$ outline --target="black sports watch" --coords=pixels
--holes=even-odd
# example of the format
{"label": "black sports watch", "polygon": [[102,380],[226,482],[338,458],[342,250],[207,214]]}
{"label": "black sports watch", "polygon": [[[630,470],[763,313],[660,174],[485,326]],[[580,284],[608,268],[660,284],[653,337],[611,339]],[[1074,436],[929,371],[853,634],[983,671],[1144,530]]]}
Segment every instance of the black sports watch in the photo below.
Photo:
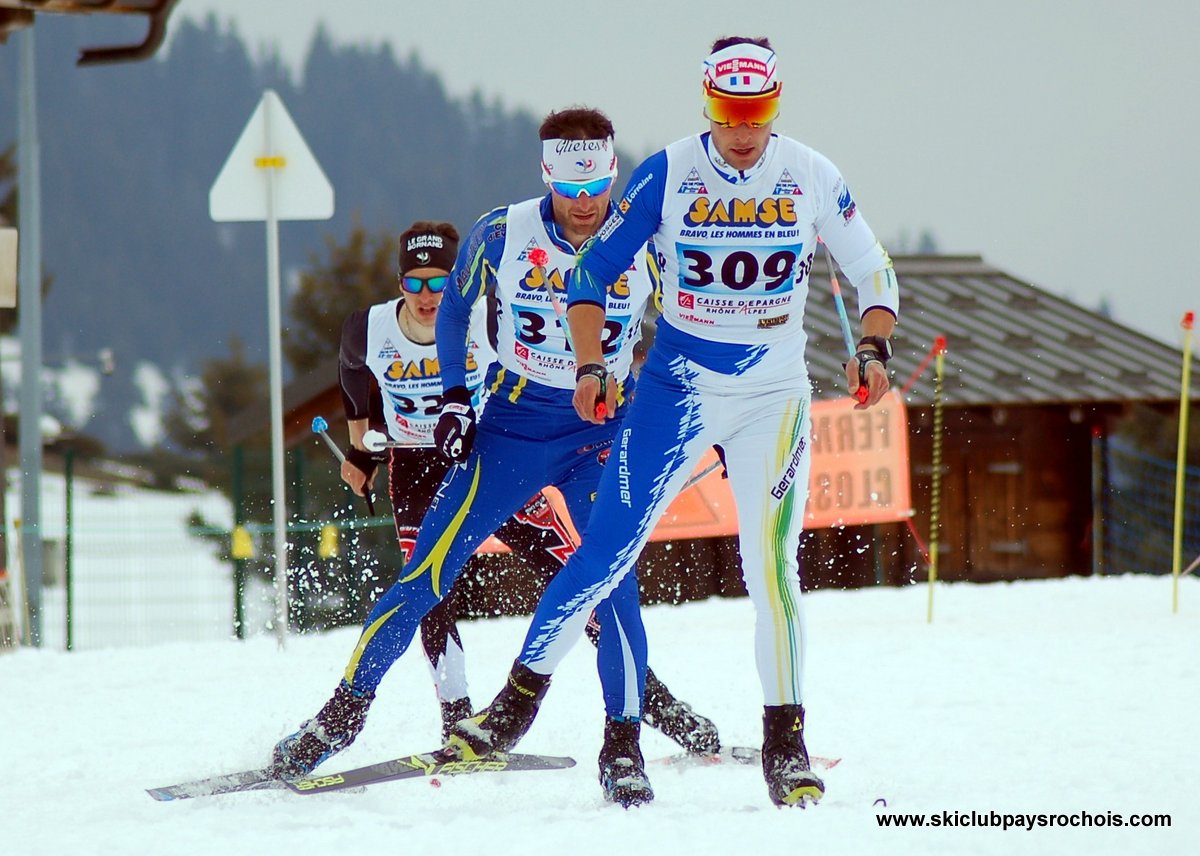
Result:
{"label": "black sports watch", "polygon": [[893,351],[890,339],[879,336],[865,336],[857,342],[857,348],[861,350],[864,345],[873,346],[878,353],[878,357],[885,367],[893,355]]}
{"label": "black sports watch", "polygon": [[576,379],[577,383],[585,377],[589,376],[596,377],[600,382],[603,389],[605,387],[608,373],[607,368],[604,364],[596,363],[587,363],[578,367],[576,373]]}

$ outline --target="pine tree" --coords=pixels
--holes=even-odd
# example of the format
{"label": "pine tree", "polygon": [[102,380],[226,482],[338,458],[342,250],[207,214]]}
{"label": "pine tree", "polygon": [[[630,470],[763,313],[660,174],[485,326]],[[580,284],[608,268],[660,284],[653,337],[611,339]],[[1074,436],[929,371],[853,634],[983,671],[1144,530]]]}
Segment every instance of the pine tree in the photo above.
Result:
{"label": "pine tree", "polygon": [[[169,439],[192,464],[191,473],[229,493],[232,480],[232,443],[229,432],[230,420],[250,407],[265,400],[267,396],[267,372],[265,367],[247,359],[245,346],[241,339],[235,336],[230,339],[228,356],[211,358],[204,363],[197,382],[184,387],[176,386],[172,393],[172,403],[164,418],[164,429]],[[270,479],[269,470],[265,476],[246,479],[246,483],[265,485],[269,491]]]}
{"label": "pine tree", "polygon": [[326,258],[311,257],[309,269],[300,274],[299,285],[289,304],[290,323],[283,333],[283,352],[293,371],[299,376],[323,365],[330,366],[332,378],[339,347],[343,321],[352,312],[396,296],[396,239],[389,233],[370,234],[357,222],[343,244],[328,235],[325,242]]}

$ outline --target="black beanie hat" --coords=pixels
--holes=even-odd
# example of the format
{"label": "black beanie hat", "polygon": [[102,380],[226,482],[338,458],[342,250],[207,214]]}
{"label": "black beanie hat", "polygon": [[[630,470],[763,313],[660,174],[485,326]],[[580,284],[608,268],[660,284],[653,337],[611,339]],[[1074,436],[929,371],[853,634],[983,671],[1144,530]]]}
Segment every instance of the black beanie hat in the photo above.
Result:
{"label": "black beanie hat", "polygon": [[453,268],[458,249],[458,233],[451,224],[443,223],[417,222],[399,236],[399,270],[401,274],[416,268],[429,267],[439,268],[449,271]]}

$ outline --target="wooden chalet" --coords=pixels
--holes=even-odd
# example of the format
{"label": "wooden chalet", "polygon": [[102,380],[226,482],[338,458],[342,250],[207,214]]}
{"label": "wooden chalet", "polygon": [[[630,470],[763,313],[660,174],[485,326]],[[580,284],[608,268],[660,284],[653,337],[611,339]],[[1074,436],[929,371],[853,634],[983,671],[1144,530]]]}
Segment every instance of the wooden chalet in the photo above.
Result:
{"label": "wooden chalet", "polygon": [[[870,534],[881,542],[871,556],[849,548],[860,542],[826,532],[815,533],[806,546],[813,582],[853,585],[878,581],[897,584],[925,573],[920,543],[929,541],[935,376],[931,365],[913,379],[938,335],[946,336],[938,572],[942,579],[980,581],[1106,572],[1101,559],[1104,522],[1099,512],[1104,485],[1104,443],[1116,423],[1139,401],[1164,408],[1178,405],[1181,352],[984,263],[979,257],[900,257],[894,261],[901,289],[900,323],[894,336],[894,387],[907,387],[914,512],[913,527],[880,527]],[[838,394],[844,348],[830,294],[816,273],[808,302],[809,364],[819,396]]]}

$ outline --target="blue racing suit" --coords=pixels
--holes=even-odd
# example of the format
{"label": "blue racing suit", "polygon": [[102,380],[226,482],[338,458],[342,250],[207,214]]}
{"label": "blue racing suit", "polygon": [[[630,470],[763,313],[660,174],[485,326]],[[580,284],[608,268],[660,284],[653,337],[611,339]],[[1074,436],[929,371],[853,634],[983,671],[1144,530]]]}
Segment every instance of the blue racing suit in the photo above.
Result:
{"label": "blue racing suit", "polygon": [[[565,279],[577,251],[559,234],[548,196],[500,208],[479,219],[463,243],[438,313],[436,341],[444,389],[465,384],[468,331],[472,309],[478,300],[494,300],[489,329],[498,355],[484,382],[490,393],[480,418],[474,448],[465,463],[449,468],[421,525],[411,559],[371,612],[344,676],[353,689],[373,692],[392,663],[406,651],[423,616],[449,592],[467,560],[488,536],[545,485],[557,487],[580,530],[590,515],[596,488],[613,443],[617,422],[595,425],[580,420],[573,409],[574,363],[563,326],[556,318],[550,296],[551,288],[565,296]],[[598,663],[607,713],[614,717],[638,717],[646,667],[646,642],[639,611],[636,574],[630,573],[595,610],[600,629]],[[646,251],[616,274],[608,288],[616,308],[606,333],[608,363],[619,384],[618,417],[625,412],[634,382],[628,371],[644,308],[658,281],[654,252]],[[536,246],[549,249],[550,263],[540,268],[529,262],[528,252]]]}

